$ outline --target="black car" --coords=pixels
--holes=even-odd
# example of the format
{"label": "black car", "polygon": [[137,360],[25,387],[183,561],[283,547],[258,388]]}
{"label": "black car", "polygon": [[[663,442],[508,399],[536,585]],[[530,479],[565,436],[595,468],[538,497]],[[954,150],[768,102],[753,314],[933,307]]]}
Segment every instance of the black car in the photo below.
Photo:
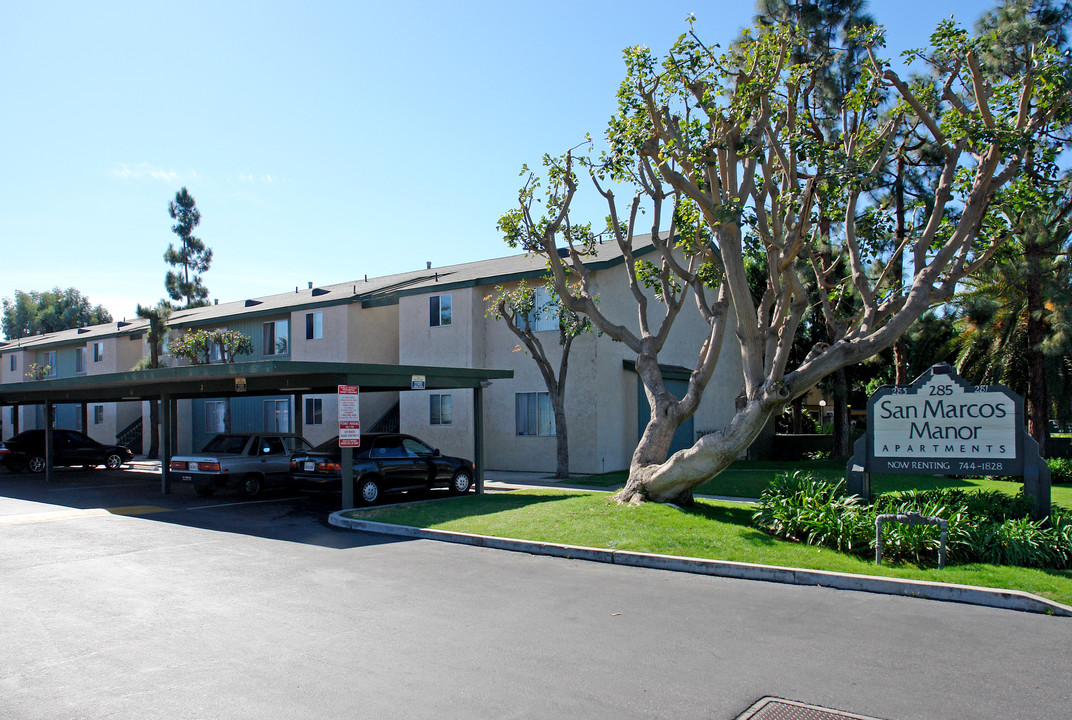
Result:
{"label": "black car", "polygon": [[[133,453],[125,446],[101,444],[81,432],[63,429],[53,429],[53,466],[82,466],[88,468],[104,465],[109,469],[116,469],[133,459]],[[0,463],[13,471],[20,471],[26,467],[33,473],[43,472],[46,468],[45,449],[46,441],[44,428],[24,431],[0,444]]]}
{"label": "black car", "polygon": [[[355,500],[361,505],[375,504],[383,494],[413,490],[422,490],[444,485],[453,494],[464,494],[472,486],[475,468],[471,461],[443,455],[417,438],[402,434],[369,434],[362,436],[360,448],[354,448],[353,467]],[[298,454],[292,457],[288,478],[292,488],[314,492],[341,491],[341,451],[336,437],[318,446],[311,452]]]}

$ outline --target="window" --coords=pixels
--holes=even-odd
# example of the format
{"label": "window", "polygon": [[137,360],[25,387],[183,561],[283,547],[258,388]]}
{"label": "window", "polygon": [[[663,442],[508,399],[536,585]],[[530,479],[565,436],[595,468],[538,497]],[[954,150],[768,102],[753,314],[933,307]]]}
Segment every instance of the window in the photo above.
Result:
{"label": "window", "polygon": [[559,330],[559,309],[547,289],[542,286],[534,289],[534,305],[532,310],[526,315],[525,320],[530,329],[536,332],[554,330]]}
{"label": "window", "polygon": [[321,398],[305,398],[305,425],[323,425],[323,407]]}
{"label": "window", "polygon": [[221,344],[217,342],[213,342],[209,350],[210,360],[212,362],[221,362],[224,358],[223,348]]}
{"label": "window", "polygon": [[285,320],[264,323],[263,328],[264,347],[263,352],[264,355],[282,355],[289,354],[289,321]]}
{"label": "window", "polygon": [[555,431],[554,415],[548,392],[516,393],[516,434],[520,436],[555,436]]}
{"label": "window", "polygon": [[268,436],[260,438],[258,449],[258,455],[282,455],[287,453],[287,449],[281,438]]}
{"label": "window", "polygon": [[432,394],[430,397],[430,425],[452,425],[452,396],[449,394]]}
{"label": "window", "polygon": [[86,373],[86,365],[87,351],[85,347],[76,348],[76,373]]}
{"label": "window", "polygon": [[205,426],[206,432],[219,433],[225,432],[225,405],[224,401],[206,401],[205,408],[206,413],[205,418]]}
{"label": "window", "polygon": [[93,421],[94,425],[99,425],[103,424],[104,420],[104,405],[94,405],[93,412]]}
{"label": "window", "polygon": [[429,297],[430,326],[434,327],[451,325],[452,309],[452,295],[438,295]]}
{"label": "window", "polygon": [[9,356],[9,364],[11,372],[15,372],[17,368],[17,357],[14,353]]}
{"label": "window", "polygon": [[104,344],[100,342],[93,342],[93,361],[96,363],[101,362],[104,358]]}
{"label": "window", "polygon": [[57,372],[56,351],[48,351],[46,354],[46,364],[48,368],[45,376],[55,376]]}
{"label": "window", "polygon": [[323,335],[323,325],[322,312],[312,312],[305,315],[306,323],[306,340],[322,339]]}
{"label": "window", "polygon": [[289,432],[289,400],[285,399],[264,400],[264,430],[271,432]]}

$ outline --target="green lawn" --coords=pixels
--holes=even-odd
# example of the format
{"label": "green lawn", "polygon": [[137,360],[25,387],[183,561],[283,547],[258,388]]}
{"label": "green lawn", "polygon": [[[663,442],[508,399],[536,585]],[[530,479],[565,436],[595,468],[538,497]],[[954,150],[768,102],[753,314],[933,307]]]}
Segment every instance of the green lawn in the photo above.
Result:
{"label": "green lawn", "polygon": [[1072,605],[1072,571],[1051,571],[980,564],[948,567],[944,570],[907,564],[875,566],[870,549],[859,556],[778,540],[750,526],[751,507],[743,504],[703,500],[690,510],[650,502],[637,508],[618,506],[607,493],[573,492],[554,489],[536,489],[462,497],[348,512],[351,517],[382,522],[494,536],[595,547],[904,578],[1022,590]]}
{"label": "green lawn", "polygon": [[[798,469],[828,480],[845,479],[845,461],[827,460],[811,461],[805,460],[794,462],[768,461],[737,461],[722,473],[696,490],[700,494],[747,498],[757,498],[776,476]],[[938,476],[893,474],[874,474],[871,478],[873,494],[914,489],[929,489],[941,487],[959,487],[977,489],[996,489],[1016,495],[1023,483],[1016,481],[951,478]],[[572,478],[571,482],[613,489],[624,485],[627,475],[626,470],[606,474]],[[1072,485],[1052,485],[1051,502],[1072,508]]]}

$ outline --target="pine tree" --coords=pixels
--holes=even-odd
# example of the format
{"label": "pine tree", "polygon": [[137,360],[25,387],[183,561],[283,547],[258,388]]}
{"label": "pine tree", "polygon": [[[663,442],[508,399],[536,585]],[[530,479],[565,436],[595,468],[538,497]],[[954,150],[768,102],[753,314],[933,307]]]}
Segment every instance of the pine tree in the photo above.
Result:
{"label": "pine tree", "polygon": [[186,308],[206,305],[209,292],[202,282],[200,275],[209,269],[212,258],[212,250],[206,247],[203,241],[193,235],[193,231],[200,224],[200,213],[196,207],[195,199],[188,192],[185,186],[176,195],[174,201],[169,202],[169,216],[176,221],[171,230],[183,241],[179,250],[171,243],[164,255],[165,261],[179,270],[166,273],[165,285],[169,296],[176,301],[185,301]]}

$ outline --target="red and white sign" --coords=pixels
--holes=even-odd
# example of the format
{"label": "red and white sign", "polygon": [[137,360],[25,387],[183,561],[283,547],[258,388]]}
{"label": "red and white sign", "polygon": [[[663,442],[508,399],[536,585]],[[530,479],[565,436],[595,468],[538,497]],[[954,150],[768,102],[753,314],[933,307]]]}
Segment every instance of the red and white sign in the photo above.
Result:
{"label": "red and white sign", "polygon": [[338,391],[339,447],[360,447],[359,393],[359,387],[340,385]]}

